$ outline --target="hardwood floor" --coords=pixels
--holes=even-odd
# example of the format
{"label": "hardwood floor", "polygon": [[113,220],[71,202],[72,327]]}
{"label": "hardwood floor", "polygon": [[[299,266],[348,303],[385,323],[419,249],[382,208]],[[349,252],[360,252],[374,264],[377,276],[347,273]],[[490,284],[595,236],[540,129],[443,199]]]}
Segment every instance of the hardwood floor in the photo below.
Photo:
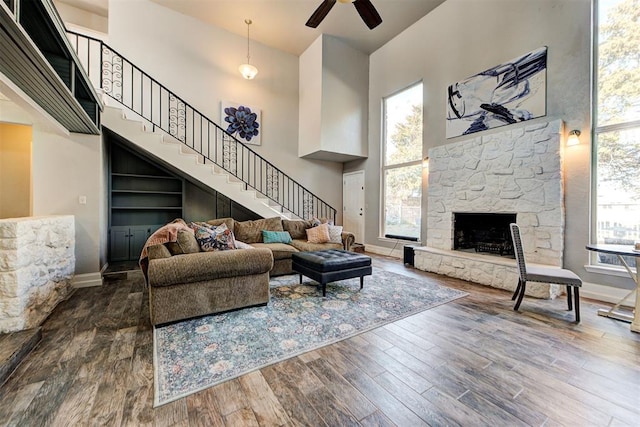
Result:
{"label": "hardwood floor", "polygon": [[629,324],[597,316],[596,310],[607,304],[582,300],[582,324],[573,324],[573,312],[566,312],[566,299],[550,301],[525,298],[519,312],[514,312],[510,293],[405,267],[398,259],[372,255],[376,267],[468,291],[468,296],[352,338],[251,373],[153,410],[152,336],[146,295],[139,274],[127,279],[112,277],[102,287],[79,289],[68,300],[59,305],[42,327],[42,341],[0,389],[0,425],[21,426],[70,425],[251,426],[309,425],[314,426],[416,426],[420,425],[565,426],[640,426],[640,334],[630,333]]}

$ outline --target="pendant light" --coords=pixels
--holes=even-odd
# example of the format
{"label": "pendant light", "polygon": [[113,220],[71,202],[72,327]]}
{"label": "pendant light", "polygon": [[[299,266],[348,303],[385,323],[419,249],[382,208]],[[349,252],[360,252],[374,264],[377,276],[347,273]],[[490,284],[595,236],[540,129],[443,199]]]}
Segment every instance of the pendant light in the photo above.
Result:
{"label": "pendant light", "polygon": [[254,79],[258,72],[258,69],[254,66],[250,64],[249,40],[249,27],[252,23],[252,20],[248,19],[243,20],[247,25],[247,62],[239,66],[239,71],[244,78],[249,80]]}

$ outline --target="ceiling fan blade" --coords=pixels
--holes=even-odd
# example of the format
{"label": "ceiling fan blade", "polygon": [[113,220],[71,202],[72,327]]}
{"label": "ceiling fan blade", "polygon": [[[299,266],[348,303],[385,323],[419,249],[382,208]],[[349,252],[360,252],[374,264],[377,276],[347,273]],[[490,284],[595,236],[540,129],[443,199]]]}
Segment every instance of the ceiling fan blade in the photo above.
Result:
{"label": "ceiling fan blade", "polygon": [[312,28],[316,28],[319,25],[336,3],[336,0],[324,0],[320,5],[314,12],[306,23],[305,25]]}
{"label": "ceiling fan blade", "polygon": [[382,19],[370,0],[355,0],[354,5],[357,11],[367,26],[371,29],[376,28],[381,22],[382,24]]}

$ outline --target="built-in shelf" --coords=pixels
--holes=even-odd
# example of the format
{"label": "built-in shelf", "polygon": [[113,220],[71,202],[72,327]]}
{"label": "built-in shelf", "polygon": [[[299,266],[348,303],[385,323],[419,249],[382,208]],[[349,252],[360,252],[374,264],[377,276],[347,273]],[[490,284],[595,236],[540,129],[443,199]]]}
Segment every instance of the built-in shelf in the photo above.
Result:
{"label": "built-in shelf", "polygon": [[142,207],[130,206],[123,207],[117,206],[112,206],[113,211],[114,210],[178,210],[182,211],[182,207],[180,206],[169,207],[165,206],[140,206]]}
{"label": "built-in shelf", "polygon": [[145,190],[112,190],[112,193],[123,193],[144,194],[156,194],[177,195],[182,195],[182,192],[178,191],[165,191]]}
{"label": "built-in shelf", "polygon": [[184,196],[184,180],[174,175],[125,147],[118,144],[111,144],[110,183],[110,261],[138,260],[143,245],[151,234],[164,224],[183,216]]}

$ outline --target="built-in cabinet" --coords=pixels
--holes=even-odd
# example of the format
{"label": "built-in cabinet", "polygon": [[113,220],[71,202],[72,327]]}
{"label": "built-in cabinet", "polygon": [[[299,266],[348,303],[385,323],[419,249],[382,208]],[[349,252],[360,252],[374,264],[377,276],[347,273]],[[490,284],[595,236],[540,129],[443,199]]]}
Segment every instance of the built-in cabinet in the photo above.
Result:
{"label": "built-in cabinet", "polygon": [[118,261],[137,260],[148,237],[160,227],[176,218],[183,217],[183,208],[184,180],[176,176],[118,144],[111,144],[109,177],[110,187],[110,249],[109,260],[113,262]]}

